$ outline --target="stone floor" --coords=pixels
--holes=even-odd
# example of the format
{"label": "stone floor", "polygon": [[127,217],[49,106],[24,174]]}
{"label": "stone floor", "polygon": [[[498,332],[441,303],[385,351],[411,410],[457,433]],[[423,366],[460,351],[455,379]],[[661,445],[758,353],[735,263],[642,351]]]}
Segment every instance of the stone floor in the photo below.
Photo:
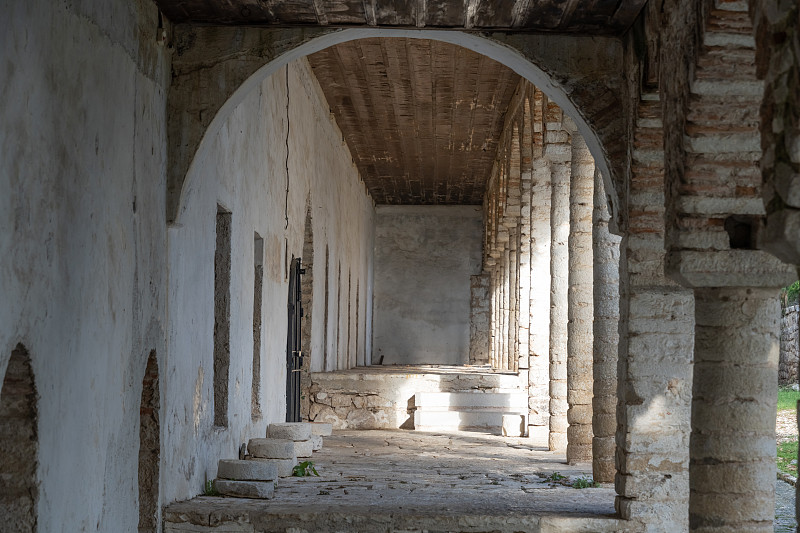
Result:
{"label": "stone floor", "polygon": [[795,516],[795,487],[781,480],[777,480],[776,484],[775,505],[775,516],[774,533],[793,533],[796,531],[797,523]]}
{"label": "stone floor", "polygon": [[[529,439],[500,437],[468,432],[429,433],[399,430],[342,431],[325,438],[324,448],[312,457],[320,477],[280,479],[274,499],[266,501],[209,497],[200,497],[168,506],[164,515],[166,532],[300,532],[323,531],[408,532],[417,531],[444,532],[583,532],[626,531],[625,523],[614,518],[614,491],[612,485],[582,489],[572,488],[568,482],[591,473],[590,464],[566,466],[563,455],[549,452]],[[568,478],[562,484],[550,482],[547,478],[556,472]]]}

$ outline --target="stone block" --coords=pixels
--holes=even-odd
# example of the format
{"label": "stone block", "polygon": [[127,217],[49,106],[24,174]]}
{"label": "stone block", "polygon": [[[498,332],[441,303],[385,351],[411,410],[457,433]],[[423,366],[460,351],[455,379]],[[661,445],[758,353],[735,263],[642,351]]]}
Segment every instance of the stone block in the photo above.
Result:
{"label": "stone block", "polygon": [[574,404],[569,407],[567,414],[567,419],[569,424],[581,424],[586,425],[592,423],[592,406],[584,404]]}
{"label": "stone block", "polygon": [[323,446],[323,436],[319,435],[312,435],[310,442],[312,443],[312,447],[313,451],[319,451]]}
{"label": "stone block", "polygon": [[330,436],[332,433],[332,425],[328,423],[320,423],[314,422],[310,423],[312,435],[321,436]]}
{"label": "stone block", "polygon": [[502,417],[502,435],[510,437],[520,437],[525,436],[526,426],[526,418],[524,415],[512,414],[504,414]]}
{"label": "stone block", "polygon": [[272,498],[274,493],[274,482],[270,481],[265,482],[261,481],[237,481],[221,479],[214,480],[214,487],[217,492],[224,495],[241,498],[266,499]]}
{"label": "stone block", "polygon": [[289,477],[292,475],[292,471],[298,462],[296,457],[285,459],[272,459],[255,457],[251,457],[247,460],[262,463],[273,464],[276,468],[278,477]]}
{"label": "stone block", "polygon": [[305,441],[294,441],[294,447],[295,453],[297,457],[311,457],[313,450],[313,443],[310,439]]}
{"label": "stone block", "polygon": [[311,435],[311,427],[309,423],[299,422],[288,422],[284,423],[273,423],[268,426],[267,435],[268,438],[281,439],[285,439],[293,441],[306,441],[310,439]]}
{"label": "stone block", "polygon": [[262,438],[251,439],[248,444],[248,453],[254,457],[272,459],[291,459],[296,458],[295,447],[294,441],[284,439]]}
{"label": "stone block", "polygon": [[268,463],[261,463],[244,460],[219,460],[218,467],[217,477],[226,480],[255,481],[271,481],[276,479],[278,475],[276,466]]}

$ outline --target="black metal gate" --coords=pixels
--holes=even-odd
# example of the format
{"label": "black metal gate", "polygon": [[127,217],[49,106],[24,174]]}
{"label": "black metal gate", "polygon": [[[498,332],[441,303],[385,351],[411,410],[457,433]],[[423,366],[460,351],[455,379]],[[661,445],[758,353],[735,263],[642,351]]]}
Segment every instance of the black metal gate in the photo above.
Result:
{"label": "black metal gate", "polygon": [[286,394],[287,405],[286,410],[286,422],[301,422],[300,407],[300,376],[303,359],[301,348],[301,324],[303,313],[301,299],[301,287],[300,278],[304,271],[301,267],[301,258],[294,258],[291,265],[289,281],[288,310],[287,359],[287,371]]}

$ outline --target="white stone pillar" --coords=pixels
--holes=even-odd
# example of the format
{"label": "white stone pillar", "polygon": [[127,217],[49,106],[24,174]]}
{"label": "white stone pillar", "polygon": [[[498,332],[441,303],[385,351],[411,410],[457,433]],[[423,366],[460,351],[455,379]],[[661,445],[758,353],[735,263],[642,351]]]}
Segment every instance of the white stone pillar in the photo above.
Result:
{"label": "white stone pillar", "polygon": [[591,460],[592,442],[593,350],[593,276],[592,221],[594,177],[594,161],[583,138],[575,131],[572,136],[572,148],[570,194],[570,232],[568,242],[569,253],[568,298],[567,382],[568,422],[567,463]]}
{"label": "white stone pillar", "polygon": [[695,363],[692,401],[689,520],[691,532],[769,533],[773,532],[775,471],[775,423],[779,345],[778,337],[780,312],[777,289],[707,288],[695,290],[696,311]]}
{"label": "white stone pillar", "polygon": [[[540,441],[547,441],[550,430],[550,362],[551,264],[551,213],[550,208],[552,192],[550,162],[540,158],[534,164],[531,188],[531,228],[530,232],[531,262],[530,313],[531,317],[529,329],[530,354],[529,361],[529,435]],[[565,426],[561,433],[565,434]]]}
{"label": "white stone pillar", "polygon": [[[508,334],[506,360],[508,370],[517,371],[518,343],[518,306],[519,284],[518,276],[519,254],[519,227],[512,227],[509,232],[510,236],[509,249],[509,262],[508,266],[509,276],[508,307]],[[519,220],[516,218],[515,223]]]}
{"label": "white stone pillar", "polygon": [[546,154],[553,163],[551,177],[551,244],[550,267],[551,288],[550,301],[550,329],[549,342],[550,364],[549,372],[550,382],[550,429],[548,444],[550,450],[565,450],[567,445],[567,342],[568,247],[569,229],[570,149],[569,145],[547,145]]}
{"label": "white stone pillar", "polygon": [[592,418],[593,437],[592,444],[593,478],[600,482],[613,482],[615,474],[615,442],[617,395],[617,368],[619,344],[619,249],[621,238],[610,233],[608,227],[610,218],[602,174],[596,170],[594,184],[593,239],[594,273],[593,296],[594,307],[593,350],[593,385]]}
{"label": "white stone pillar", "polygon": [[[529,369],[530,361],[530,332],[531,312],[530,305],[531,283],[531,186],[532,172],[530,166],[530,158],[528,155],[527,164],[523,164],[521,175],[519,260],[518,275],[519,282],[518,299],[518,352],[517,367],[520,371]],[[523,163],[527,160],[523,155]],[[527,378],[523,384],[528,384]]]}
{"label": "white stone pillar", "polygon": [[510,259],[510,252],[508,242],[506,242],[501,264],[502,272],[502,293],[501,304],[502,308],[501,319],[501,343],[499,355],[500,361],[500,368],[504,370],[508,370],[508,357],[509,345],[508,347],[509,333],[510,309],[509,310],[510,299],[509,295],[510,291],[510,269],[509,265]]}

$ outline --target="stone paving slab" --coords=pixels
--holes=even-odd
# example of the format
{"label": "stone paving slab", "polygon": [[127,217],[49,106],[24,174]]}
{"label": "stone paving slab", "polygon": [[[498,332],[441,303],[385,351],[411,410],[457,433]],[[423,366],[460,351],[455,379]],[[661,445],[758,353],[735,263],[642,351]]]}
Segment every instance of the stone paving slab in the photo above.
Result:
{"label": "stone paving slab", "polygon": [[508,438],[469,432],[428,433],[398,430],[349,431],[341,430],[327,438],[323,450],[314,454],[313,462],[321,477],[290,478],[282,479],[271,501],[202,497],[169,505],[164,514],[166,532],[246,531],[251,532],[296,531],[422,531],[493,532],[627,531],[627,523],[614,518],[614,490],[611,484],[591,489],[578,489],[549,482],[545,478],[555,472],[572,478],[591,475],[591,464],[566,465],[563,455],[544,450],[525,438]]}
{"label": "stone paving slab", "polygon": [[796,533],[797,523],[795,517],[795,487],[781,480],[776,480],[775,507],[775,514],[774,533]]}

